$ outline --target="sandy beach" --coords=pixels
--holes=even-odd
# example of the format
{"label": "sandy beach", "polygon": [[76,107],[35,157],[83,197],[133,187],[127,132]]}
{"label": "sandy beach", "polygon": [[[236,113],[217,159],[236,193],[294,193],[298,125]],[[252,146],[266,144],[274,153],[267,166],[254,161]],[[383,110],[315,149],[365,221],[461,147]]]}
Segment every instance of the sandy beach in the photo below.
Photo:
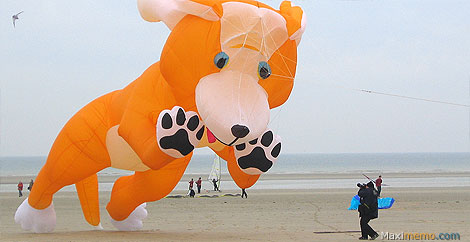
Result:
{"label": "sandy beach", "polygon": [[[208,194],[220,196],[215,198],[167,198],[147,204],[148,216],[144,221],[143,231],[133,232],[119,232],[111,224],[105,208],[110,196],[109,192],[100,192],[101,220],[104,230],[96,231],[84,220],[77,195],[73,192],[58,192],[53,199],[57,217],[57,225],[55,231],[49,234],[35,234],[23,231],[13,220],[14,212],[24,198],[18,198],[17,193],[1,192],[0,204],[1,220],[0,240],[5,241],[176,241],[322,241],[347,241],[356,240],[361,236],[359,232],[343,233],[347,231],[359,231],[358,212],[347,210],[352,196],[356,194],[357,189],[352,189],[266,190],[248,190],[248,199],[220,195],[240,193],[236,190]],[[459,233],[461,240],[470,239],[470,217],[470,192],[468,187],[435,188],[401,188],[385,187],[382,195],[396,198],[393,208],[379,211],[379,218],[370,222],[371,226],[379,232],[399,233],[403,232],[420,233]],[[185,195],[184,191],[174,191],[169,195]],[[326,177],[337,176],[323,174],[318,177]],[[424,175],[414,174],[419,177]]]}

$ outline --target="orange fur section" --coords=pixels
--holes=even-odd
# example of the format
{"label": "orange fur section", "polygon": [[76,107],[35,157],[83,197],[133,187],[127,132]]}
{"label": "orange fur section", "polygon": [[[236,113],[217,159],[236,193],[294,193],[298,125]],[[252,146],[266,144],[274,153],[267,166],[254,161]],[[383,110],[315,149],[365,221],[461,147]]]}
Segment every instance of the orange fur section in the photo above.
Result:
{"label": "orange fur section", "polygon": [[96,174],[93,175],[75,184],[80,201],[83,213],[87,222],[94,226],[98,226],[100,222],[99,200],[98,187],[98,179]]}
{"label": "orange fur section", "polygon": [[155,201],[161,199],[171,192],[180,180],[192,156],[192,152],[189,155],[175,160],[166,166],[158,170],[150,170],[143,172],[136,172],[135,175],[122,177],[115,182],[111,196],[111,199],[106,208],[113,219],[119,221],[123,220],[129,216],[136,207],[145,202]]}
{"label": "orange fur section", "polygon": [[271,109],[279,106],[286,102],[293,88],[295,75],[296,72],[297,60],[296,44],[295,41],[288,40],[273,54],[268,62],[272,69],[272,74],[269,78],[265,79],[260,79],[259,84],[265,89],[268,94],[268,101]]}
{"label": "orange fur section", "polygon": [[70,119],[61,131],[55,141],[48,156],[47,161],[37,176],[34,188],[31,192],[28,200],[30,205],[34,208],[41,209],[47,208],[52,202],[52,195],[64,186],[74,184],[94,174],[110,165],[109,155],[108,155],[105,144],[106,133],[112,123],[109,117],[109,105],[115,92],[103,96],[93,101],[78,112]]}

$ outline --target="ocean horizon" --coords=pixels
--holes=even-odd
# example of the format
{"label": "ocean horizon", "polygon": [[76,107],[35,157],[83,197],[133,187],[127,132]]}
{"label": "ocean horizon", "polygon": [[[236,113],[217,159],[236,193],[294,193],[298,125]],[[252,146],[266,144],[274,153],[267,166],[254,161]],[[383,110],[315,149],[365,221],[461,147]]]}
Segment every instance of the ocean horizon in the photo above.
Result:
{"label": "ocean horizon", "polygon": [[[470,172],[470,152],[462,152],[458,153],[351,153],[329,154],[282,154],[267,174],[345,174],[350,173],[359,174],[357,179],[344,178],[340,179],[260,180],[250,189],[284,189],[355,188],[356,183],[364,179],[360,174],[413,173],[437,173]],[[36,176],[39,171],[46,161],[46,156],[18,156],[14,157],[0,157],[0,177],[23,176]],[[441,176],[443,177],[399,178],[386,178],[386,184],[395,187],[443,187],[470,186],[470,177],[463,177]],[[207,154],[195,154],[186,169],[185,174],[209,174],[214,160],[214,155]],[[226,162],[221,162],[222,177],[221,188],[225,190],[238,190],[236,185],[229,177]],[[99,172],[99,176],[118,176],[131,174],[134,172],[111,168],[107,168]],[[0,192],[15,192],[17,187],[13,184],[0,184]],[[111,191],[113,182],[99,183],[100,191]],[[187,181],[180,181],[173,191],[182,191],[187,190]],[[210,190],[213,185],[203,177],[203,189]],[[60,191],[75,191],[75,186],[67,186]]]}
{"label": "ocean horizon", "polygon": [[[402,172],[411,173],[461,172],[470,172],[470,152],[437,152],[435,153],[429,152],[415,153],[313,153],[281,154],[277,161],[267,173],[272,174],[305,174],[328,173],[355,173],[359,172],[374,173],[398,173]],[[46,161],[47,156],[4,156],[0,158],[0,176],[36,176]],[[214,158],[214,154],[194,154],[184,174],[208,174],[211,170]],[[100,175],[126,175],[131,174],[134,172],[112,168],[107,168],[99,172]],[[226,162],[221,161],[221,169],[223,174],[228,174]]]}

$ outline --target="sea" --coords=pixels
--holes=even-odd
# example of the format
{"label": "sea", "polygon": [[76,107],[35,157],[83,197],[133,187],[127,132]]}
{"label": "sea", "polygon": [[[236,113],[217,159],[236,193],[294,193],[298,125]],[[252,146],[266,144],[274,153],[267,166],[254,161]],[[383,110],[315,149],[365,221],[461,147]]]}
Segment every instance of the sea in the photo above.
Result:
{"label": "sea", "polygon": [[[470,152],[461,152],[459,153],[344,153],[312,154],[305,153],[299,154],[281,154],[277,161],[267,173],[274,174],[357,174],[357,178],[333,179],[314,179],[266,180],[260,179],[251,189],[301,189],[330,188],[354,188],[358,182],[368,182],[362,174],[369,174],[375,178],[379,174],[383,174],[384,185],[392,187],[470,187],[470,176],[452,176],[451,173],[470,172]],[[0,177],[19,176],[36,176],[46,161],[46,156],[16,156],[14,157],[0,157]],[[206,154],[195,154],[184,173],[191,175],[210,174],[215,155]],[[387,173],[446,173],[450,176],[442,175],[435,177],[398,178],[386,178]],[[226,163],[222,161],[221,189],[230,190],[238,189],[235,183],[229,178]],[[112,175],[116,176],[133,174],[133,172],[111,168],[107,168],[99,172],[100,176]],[[16,184],[0,184],[0,192],[9,192],[16,191]],[[187,191],[187,181],[181,181],[173,190],[180,191]],[[112,183],[100,183],[100,190],[108,191],[112,190]],[[212,184],[204,176],[203,189],[212,190]],[[65,191],[73,191],[75,187],[69,186],[61,189]]]}

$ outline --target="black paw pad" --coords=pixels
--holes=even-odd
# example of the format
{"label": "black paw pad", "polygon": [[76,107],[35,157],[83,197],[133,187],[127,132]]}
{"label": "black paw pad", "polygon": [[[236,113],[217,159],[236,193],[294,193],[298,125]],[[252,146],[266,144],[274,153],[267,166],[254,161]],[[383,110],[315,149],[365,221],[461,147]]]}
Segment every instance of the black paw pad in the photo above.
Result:
{"label": "black paw pad", "polygon": [[246,147],[245,143],[241,143],[243,144],[236,145],[236,147],[235,148],[239,151],[241,151],[245,149]]}
{"label": "black paw pad", "polygon": [[160,146],[164,149],[174,149],[178,151],[183,155],[185,156],[194,150],[194,146],[189,142],[189,137],[187,131],[183,129],[179,129],[174,135],[168,136],[161,138],[159,142]]}
{"label": "black paw pad", "polygon": [[263,172],[267,171],[271,168],[273,164],[266,156],[264,150],[260,147],[255,147],[249,155],[241,157],[238,159],[238,163],[241,169],[246,169],[251,167],[256,168]]}
{"label": "black paw pad", "polygon": [[176,119],[176,123],[181,126],[182,125],[183,125],[186,120],[186,118],[184,110],[180,108],[177,113]]}
{"label": "black paw pad", "polygon": [[167,113],[165,113],[162,119],[162,127],[165,129],[170,129],[172,126],[172,120],[171,116]]}
{"label": "black paw pad", "polygon": [[188,122],[187,126],[189,130],[194,131],[199,125],[199,120],[198,116],[194,116],[190,118]]}
{"label": "black paw pad", "polygon": [[200,130],[196,133],[196,137],[198,140],[202,140],[201,139],[204,133],[205,126],[202,126]]}
{"label": "black paw pad", "polygon": [[266,147],[267,147],[272,143],[273,139],[273,133],[270,131],[269,131],[264,134],[263,135],[261,140],[261,144]]}
{"label": "black paw pad", "polygon": [[273,149],[271,152],[271,155],[275,158],[277,158],[280,153],[281,149],[281,143],[278,143]]}

